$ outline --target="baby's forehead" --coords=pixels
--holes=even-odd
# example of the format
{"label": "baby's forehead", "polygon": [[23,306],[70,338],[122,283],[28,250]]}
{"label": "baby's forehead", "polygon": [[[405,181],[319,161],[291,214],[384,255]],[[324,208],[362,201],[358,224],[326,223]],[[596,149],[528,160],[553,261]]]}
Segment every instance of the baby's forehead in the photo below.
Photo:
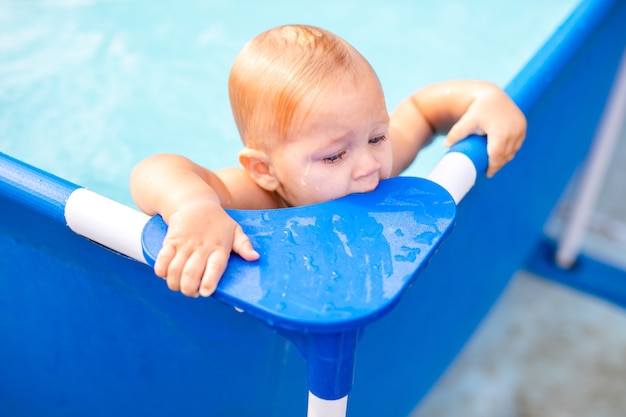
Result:
{"label": "baby's forehead", "polygon": [[341,136],[341,132],[349,132],[354,130],[367,129],[378,130],[388,124],[389,118],[383,93],[376,77],[369,77],[369,79],[361,79],[356,82],[344,84],[340,86],[335,85],[334,88],[327,88],[315,95],[304,100],[295,111],[292,127],[294,130],[290,133],[297,132],[304,126],[317,131],[324,132],[334,137]]}
{"label": "baby's forehead", "polygon": [[307,98],[312,99],[309,104],[313,104],[316,102],[328,100],[335,100],[339,95],[343,95],[357,91],[367,90],[369,94],[365,97],[377,102],[384,97],[382,86],[376,73],[366,60],[355,60],[354,66],[339,68],[335,72],[329,73],[320,82],[317,88],[313,89]]}

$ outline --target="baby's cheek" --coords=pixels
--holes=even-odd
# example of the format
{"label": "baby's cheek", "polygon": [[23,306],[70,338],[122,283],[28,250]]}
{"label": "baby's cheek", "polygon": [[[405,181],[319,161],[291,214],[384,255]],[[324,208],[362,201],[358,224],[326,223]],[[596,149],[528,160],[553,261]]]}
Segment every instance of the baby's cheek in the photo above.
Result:
{"label": "baby's cheek", "polygon": [[346,189],[346,187],[342,186],[336,181],[330,181],[325,184],[320,184],[315,187],[311,194],[311,200],[315,203],[319,203],[328,201],[336,199],[344,196],[349,194],[349,190]]}
{"label": "baby's cheek", "polygon": [[381,180],[390,178],[391,176],[392,168],[392,164],[390,163],[385,166],[381,167],[380,176],[380,178]]}

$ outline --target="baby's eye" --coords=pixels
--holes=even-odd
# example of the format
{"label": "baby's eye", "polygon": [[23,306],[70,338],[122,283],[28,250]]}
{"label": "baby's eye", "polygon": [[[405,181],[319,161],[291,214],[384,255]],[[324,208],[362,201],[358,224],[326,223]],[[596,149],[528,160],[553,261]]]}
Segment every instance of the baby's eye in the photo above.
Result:
{"label": "baby's eye", "polygon": [[386,140],[386,136],[384,135],[370,139],[369,142],[371,144],[376,144],[385,140]]}
{"label": "baby's eye", "polygon": [[336,163],[342,160],[345,154],[345,151],[343,151],[339,153],[328,157],[323,158],[323,161],[326,163],[331,164]]}

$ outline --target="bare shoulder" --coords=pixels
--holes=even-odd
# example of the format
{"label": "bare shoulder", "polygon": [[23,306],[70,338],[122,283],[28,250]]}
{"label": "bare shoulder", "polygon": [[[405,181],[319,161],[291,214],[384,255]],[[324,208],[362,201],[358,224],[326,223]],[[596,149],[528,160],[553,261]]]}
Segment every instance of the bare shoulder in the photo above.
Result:
{"label": "bare shoulder", "polygon": [[215,172],[228,190],[230,195],[229,204],[224,204],[224,208],[239,209],[273,209],[278,207],[273,194],[263,189],[252,180],[245,170],[235,167],[218,170]]}

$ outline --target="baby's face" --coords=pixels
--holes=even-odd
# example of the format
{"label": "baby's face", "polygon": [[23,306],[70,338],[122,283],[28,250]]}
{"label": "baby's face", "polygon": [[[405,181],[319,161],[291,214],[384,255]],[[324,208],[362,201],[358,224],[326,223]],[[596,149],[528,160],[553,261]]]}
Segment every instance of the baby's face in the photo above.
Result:
{"label": "baby's face", "polygon": [[320,94],[313,105],[301,107],[296,113],[286,141],[271,152],[275,174],[281,184],[277,192],[290,207],[318,203],[351,194],[373,191],[381,180],[390,177],[392,165],[391,144],[387,138],[389,119],[380,85],[375,75],[368,73],[355,83],[351,81],[338,82],[336,88],[328,89]]}

